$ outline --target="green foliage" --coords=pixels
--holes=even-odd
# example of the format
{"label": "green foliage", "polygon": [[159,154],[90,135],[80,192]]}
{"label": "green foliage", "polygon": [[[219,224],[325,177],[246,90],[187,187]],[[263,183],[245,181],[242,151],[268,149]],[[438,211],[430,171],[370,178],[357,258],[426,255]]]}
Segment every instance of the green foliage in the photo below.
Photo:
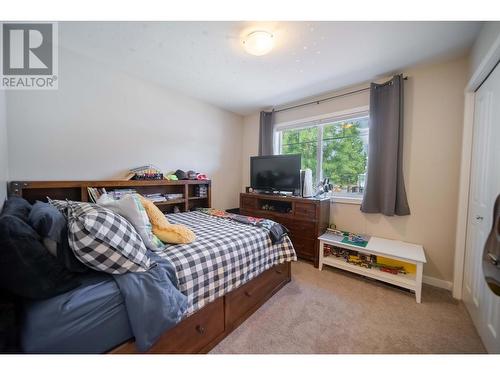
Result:
{"label": "green foliage", "polygon": [[[360,129],[361,125],[360,121],[345,121],[323,126],[323,140],[322,149],[323,157],[322,168],[323,178],[329,177],[331,182],[343,189],[349,186],[357,185],[359,175],[365,173],[366,169],[367,157]],[[319,132],[318,126],[308,128],[293,130],[286,130],[282,132],[282,154],[302,154],[302,168],[311,168],[313,175],[313,180],[317,182],[317,143]]]}
{"label": "green foliage", "polygon": [[358,175],[365,173],[366,170],[367,156],[363,146],[363,142],[360,132],[360,122],[343,122],[325,126],[323,138],[323,177],[329,177],[333,185],[338,185],[342,188],[352,185],[357,185],[358,181]]}
{"label": "green foliage", "polygon": [[312,170],[313,177],[313,181],[316,181],[317,159],[317,149],[318,127],[311,127],[309,128],[283,131],[282,136],[282,154],[302,154],[302,169],[309,168]]}

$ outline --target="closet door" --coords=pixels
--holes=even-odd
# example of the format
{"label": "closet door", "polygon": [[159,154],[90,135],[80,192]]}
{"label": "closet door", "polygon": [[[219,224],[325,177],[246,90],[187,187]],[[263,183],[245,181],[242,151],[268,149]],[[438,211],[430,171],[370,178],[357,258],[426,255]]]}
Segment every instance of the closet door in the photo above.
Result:
{"label": "closet door", "polygon": [[472,153],[467,233],[464,275],[464,301],[476,327],[489,353],[500,353],[500,297],[494,295],[486,284],[482,269],[482,257],[484,246],[493,222],[493,209],[495,200],[500,191],[500,67],[497,67],[476,93],[474,116],[473,148]]}

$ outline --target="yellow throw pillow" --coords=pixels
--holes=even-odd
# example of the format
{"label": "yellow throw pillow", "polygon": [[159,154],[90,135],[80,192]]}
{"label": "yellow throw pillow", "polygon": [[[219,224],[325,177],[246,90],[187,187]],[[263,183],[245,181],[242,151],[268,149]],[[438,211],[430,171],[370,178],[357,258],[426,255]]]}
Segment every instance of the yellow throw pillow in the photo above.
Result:
{"label": "yellow throw pillow", "polygon": [[170,224],[165,216],[157,206],[151,201],[141,196],[139,197],[144,207],[151,223],[153,232],[162,242],[174,244],[184,244],[193,242],[196,238],[194,232],[184,225],[176,224]]}

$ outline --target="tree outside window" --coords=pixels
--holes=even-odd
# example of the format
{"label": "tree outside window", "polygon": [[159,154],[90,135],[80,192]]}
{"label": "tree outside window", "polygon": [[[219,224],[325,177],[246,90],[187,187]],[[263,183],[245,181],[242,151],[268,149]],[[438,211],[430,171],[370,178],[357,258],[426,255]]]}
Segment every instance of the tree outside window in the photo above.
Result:
{"label": "tree outside window", "polygon": [[323,178],[328,177],[334,186],[334,191],[348,193],[362,193],[365,178],[367,162],[368,140],[368,118],[363,118],[338,122],[324,126],[323,139]]}
{"label": "tree outside window", "polygon": [[318,127],[308,127],[308,128],[288,130],[282,131],[282,141],[281,154],[301,154],[302,165],[302,169],[308,168],[312,170],[313,177],[313,181],[316,181],[317,175],[318,132]]}
{"label": "tree outside window", "polygon": [[[310,168],[313,173],[313,180],[317,182],[322,179],[329,178],[334,187],[334,193],[341,194],[362,194],[366,177],[366,173],[368,150],[369,120],[367,116],[363,116],[314,126],[300,129],[281,130],[281,154],[302,154],[302,168]],[[318,149],[322,151],[318,156]]]}

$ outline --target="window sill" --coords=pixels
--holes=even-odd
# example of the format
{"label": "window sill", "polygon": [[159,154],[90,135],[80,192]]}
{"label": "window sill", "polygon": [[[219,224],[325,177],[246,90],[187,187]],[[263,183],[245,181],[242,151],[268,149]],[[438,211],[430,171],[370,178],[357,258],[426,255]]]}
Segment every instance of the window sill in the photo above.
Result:
{"label": "window sill", "polygon": [[345,196],[332,196],[331,199],[331,203],[337,203],[348,204],[361,205],[362,201],[362,196],[355,196],[351,197]]}

